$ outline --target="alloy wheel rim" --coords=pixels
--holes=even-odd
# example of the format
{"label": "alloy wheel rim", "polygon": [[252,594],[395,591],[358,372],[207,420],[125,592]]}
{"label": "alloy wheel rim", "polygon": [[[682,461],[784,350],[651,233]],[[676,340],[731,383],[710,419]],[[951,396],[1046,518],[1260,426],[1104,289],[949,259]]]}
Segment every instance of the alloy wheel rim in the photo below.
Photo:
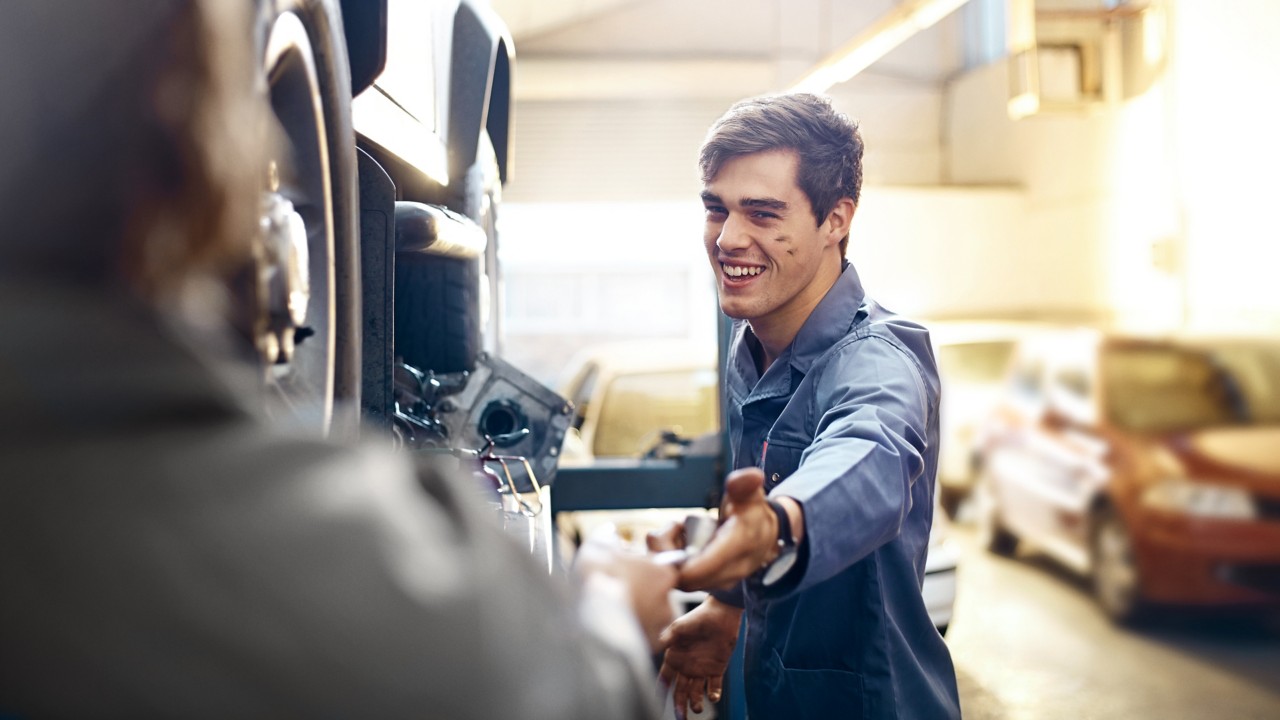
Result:
{"label": "alloy wheel rim", "polygon": [[1112,519],[1104,523],[1098,530],[1097,545],[1097,586],[1099,598],[1107,609],[1114,614],[1124,614],[1132,604],[1136,593],[1137,581],[1137,574],[1133,563],[1132,546],[1127,533],[1116,520]]}
{"label": "alloy wheel rim", "polygon": [[256,340],[267,369],[268,411],[275,419],[324,434],[330,427],[333,408],[335,354],[333,252],[334,225],[327,136],[316,65],[304,24],[295,14],[286,13],[277,18],[268,37],[264,64],[274,140],[266,168],[267,188],[262,200],[259,292],[262,299]]}

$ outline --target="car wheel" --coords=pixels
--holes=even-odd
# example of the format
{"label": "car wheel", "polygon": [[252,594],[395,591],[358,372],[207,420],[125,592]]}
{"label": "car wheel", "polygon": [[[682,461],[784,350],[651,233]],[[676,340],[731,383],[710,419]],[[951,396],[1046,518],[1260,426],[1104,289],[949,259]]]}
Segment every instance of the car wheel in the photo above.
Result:
{"label": "car wheel", "polygon": [[988,551],[998,555],[1011,556],[1015,554],[1018,544],[1018,537],[1003,524],[993,480],[986,471],[979,476],[973,496],[977,518],[977,531],[979,544]]}
{"label": "car wheel", "polygon": [[480,260],[476,258],[459,258],[417,253],[403,253],[396,257],[395,353],[413,367],[438,373],[451,373],[474,370],[480,347]]}
{"label": "car wheel", "polygon": [[[257,251],[259,308],[254,323],[254,341],[267,367],[268,413],[278,420],[326,435],[334,429],[335,407],[359,407],[360,342],[354,148],[350,108],[350,79],[340,26],[315,0],[274,0],[258,5],[257,30],[262,87],[269,110],[270,152],[263,171],[265,183],[260,224],[262,231]],[[344,429],[353,429],[357,413],[350,414]]]}
{"label": "car wheel", "polygon": [[1130,624],[1139,620],[1145,613],[1141,595],[1139,574],[1135,560],[1131,535],[1123,520],[1113,508],[1105,507],[1094,517],[1091,548],[1092,570],[1092,581],[1095,598],[1107,616],[1117,623]]}

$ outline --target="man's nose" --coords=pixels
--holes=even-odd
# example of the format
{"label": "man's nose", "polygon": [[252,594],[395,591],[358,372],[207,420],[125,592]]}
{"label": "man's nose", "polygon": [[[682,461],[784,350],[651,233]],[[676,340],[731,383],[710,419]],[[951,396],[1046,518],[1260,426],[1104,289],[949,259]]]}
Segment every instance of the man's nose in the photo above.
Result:
{"label": "man's nose", "polygon": [[723,223],[716,245],[722,251],[727,253],[747,248],[752,242],[748,224],[739,217],[731,213]]}

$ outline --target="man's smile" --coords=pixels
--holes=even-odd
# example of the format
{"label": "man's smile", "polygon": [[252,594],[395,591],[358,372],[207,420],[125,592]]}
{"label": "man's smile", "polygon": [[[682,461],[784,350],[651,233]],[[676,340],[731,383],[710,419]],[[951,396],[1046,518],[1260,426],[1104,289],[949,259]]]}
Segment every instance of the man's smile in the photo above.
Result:
{"label": "man's smile", "polygon": [[722,262],[720,265],[725,281],[734,284],[743,284],[754,279],[764,272],[765,268],[761,266],[749,265],[731,264]]}

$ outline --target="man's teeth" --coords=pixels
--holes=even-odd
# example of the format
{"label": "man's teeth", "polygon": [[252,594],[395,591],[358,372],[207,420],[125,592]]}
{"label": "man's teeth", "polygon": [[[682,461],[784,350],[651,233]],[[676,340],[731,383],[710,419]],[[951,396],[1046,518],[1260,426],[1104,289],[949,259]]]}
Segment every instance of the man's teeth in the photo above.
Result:
{"label": "man's teeth", "polygon": [[732,277],[741,277],[759,275],[764,269],[757,267],[750,267],[723,265],[722,266],[726,275]]}

